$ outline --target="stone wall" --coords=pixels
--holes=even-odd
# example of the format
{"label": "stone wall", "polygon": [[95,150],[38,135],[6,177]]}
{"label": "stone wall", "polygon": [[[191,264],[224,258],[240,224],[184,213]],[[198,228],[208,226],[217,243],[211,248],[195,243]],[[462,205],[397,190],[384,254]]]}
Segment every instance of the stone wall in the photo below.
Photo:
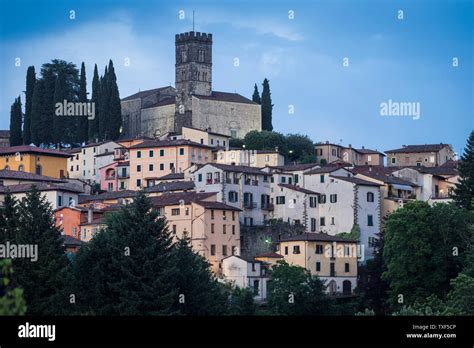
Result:
{"label": "stone wall", "polygon": [[227,135],[232,135],[231,131],[235,131],[236,138],[243,138],[246,134],[252,130],[261,130],[261,116],[260,105],[252,104],[228,102],[204,99],[193,97],[192,102],[192,123],[193,127],[203,129],[210,127],[212,131]]}

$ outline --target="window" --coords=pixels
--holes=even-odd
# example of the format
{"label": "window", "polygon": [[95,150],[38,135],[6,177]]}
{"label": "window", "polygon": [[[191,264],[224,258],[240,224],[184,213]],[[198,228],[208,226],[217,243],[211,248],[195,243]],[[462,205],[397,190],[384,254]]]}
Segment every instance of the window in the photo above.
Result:
{"label": "window", "polygon": [[153,171],[154,169],[154,165],[153,164],[149,164],[149,171]]}
{"label": "window", "polygon": [[77,233],[76,227],[73,227],[72,230],[72,236],[75,237],[76,237],[76,233]]}
{"label": "window", "polygon": [[336,203],[337,201],[337,194],[331,194],[330,197],[330,202],[332,203]]}
{"label": "window", "polygon": [[179,155],[184,155],[185,151],[185,149],[184,148],[180,148],[179,151]]}
{"label": "window", "polygon": [[331,217],[331,225],[335,225],[335,218],[333,217]]}
{"label": "window", "polygon": [[367,192],[367,202],[374,202],[374,194],[371,192]]}
{"label": "window", "polygon": [[162,162],[160,165],[160,169],[161,171],[164,170],[164,165]]}
{"label": "window", "polygon": [[345,272],[350,272],[350,267],[349,263],[345,263]]}
{"label": "window", "polygon": [[189,207],[186,207],[185,210],[185,215],[188,216],[189,214]]}
{"label": "window", "polygon": [[253,294],[254,296],[258,296],[259,294],[259,280],[254,280],[253,283]]}
{"label": "window", "polygon": [[172,225],[172,229],[173,233],[176,233],[177,231],[177,227],[174,223],[174,225]]}
{"label": "window", "polygon": [[325,217],[320,217],[320,226],[325,226]]}
{"label": "window", "polygon": [[369,155],[367,157],[368,162],[371,162],[372,161],[372,157],[373,156]]}
{"label": "window", "polygon": [[214,210],[211,210],[211,219],[214,219]]}
{"label": "window", "polygon": [[372,215],[368,215],[367,218],[367,225],[369,226],[373,226],[373,217]]}
{"label": "window", "polygon": [[22,163],[20,166],[19,164],[18,171],[24,171],[24,166]]}
{"label": "window", "polygon": [[212,234],[215,233],[215,224],[213,223],[211,223],[211,232]]}
{"label": "window", "polygon": [[173,209],[172,210],[172,214],[173,216],[180,215],[180,210],[179,208],[175,208]]}
{"label": "window", "polygon": [[223,219],[224,220],[226,220],[226,211],[224,210],[222,211]]}
{"label": "window", "polygon": [[37,165],[36,168],[36,174],[38,175],[42,175],[42,169],[41,165]]}
{"label": "window", "polygon": [[235,221],[235,211],[232,211],[232,221]]}
{"label": "window", "polygon": [[298,184],[299,180],[299,176],[298,175],[294,175],[294,181],[295,185]]}
{"label": "window", "polygon": [[141,165],[137,165],[137,172],[141,172]]}
{"label": "window", "polygon": [[295,245],[294,247],[293,245],[293,254],[300,254],[300,247],[299,245]]}
{"label": "window", "polygon": [[282,176],[281,179],[281,183],[284,184],[286,183],[286,177]]}
{"label": "window", "polygon": [[236,246],[232,246],[231,249],[231,251],[232,255],[236,255],[237,253],[237,247]]}
{"label": "window", "polygon": [[108,192],[112,192],[113,190],[113,183],[108,183]]}
{"label": "window", "polygon": [[285,246],[284,252],[286,256],[287,254],[288,256],[288,246]]}
{"label": "window", "polygon": [[149,157],[154,157],[154,151],[153,150],[149,150]]}
{"label": "window", "polygon": [[372,248],[376,246],[377,239],[374,237],[368,237],[368,245],[371,249]]}
{"label": "window", "polygon": [[141,151],[137,151],[137,158],[141,158]]}
{"label": "window", "polygon": [[316,230],[316,220],[315,218],[311,218],[311,232],[315,232]]}
{"label": "window", "polygon": [[281,204],[285,204],[285,196],[277,196],[276,199],[276,204],[281,205]]}
{"label": "window", "polygon": [[435,157],[434,156],[430,156],[429,158],[429,162],[432,163],[436,162],[435,161]]}
{"label": "window", "polygon": [[136,181],[136,185],[137,187],[141,187],[141,179],[137,179]]}
{"label": "window", "polygon": [[226,225],[223,225],[223,234],[226,234]]}
{"label": "window", "polygon": [[326,195],[324,194],[320,195],[318,198],[319,204],[323,204],[326,203]]}
{"label": "window", "polygon": [[222,248],[222,252],[223,256],[227,256],[227,245],[223,245]]}
{"label": "window", "polygon": [[232,225],[232,234],[235,235],[235,225]]}
{"label": "window", "polygon": [[235,191],[229,191],[228,196],[229,198],[229,202],[237,202],[238,200],[238,193]]}
{"label": "window", "polygon": [[164,155],[164,149],[160,149],[160,157],[163,157]]}
{"label": "window", "polygon": [[321,263],[320,262],[316,262],[316,272],[320,272],[321,270]]}
{"label": "window", "polygon": [[62,196],[58,196],[58,207],[61,207],[62,205]]}
{"label": "window", "polygon": [[323,254],[323,250],[324,248],[322,244],[316,244],[316,254]]}
{"label": "window", "polygon": [[392,157],[391,159],[391,163],[394,164],[396,163],[396,157]]}
{"label": "window", "polygon": [[320,183],[324,183],[325,181],[325,179],[324,174],[321,174],[320,177]]}
{"label": "window", "polygon": [[216,246],[213,244],[211,244],[211,255],[214,256],[216,255]]}

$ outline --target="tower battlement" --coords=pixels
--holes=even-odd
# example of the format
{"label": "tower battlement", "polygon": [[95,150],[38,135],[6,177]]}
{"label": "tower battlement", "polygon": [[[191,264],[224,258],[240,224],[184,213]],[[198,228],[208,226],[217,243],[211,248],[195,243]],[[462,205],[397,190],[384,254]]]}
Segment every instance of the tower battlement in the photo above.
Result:
{"label": "tower battlement", "polygon": [[191,32],[179,33],[181,34],[176,34],[175,39],[175,43],[186,42],[192,40],[206,42],[212,43],[212,34],[210,33],[205,33],[190,31]]}

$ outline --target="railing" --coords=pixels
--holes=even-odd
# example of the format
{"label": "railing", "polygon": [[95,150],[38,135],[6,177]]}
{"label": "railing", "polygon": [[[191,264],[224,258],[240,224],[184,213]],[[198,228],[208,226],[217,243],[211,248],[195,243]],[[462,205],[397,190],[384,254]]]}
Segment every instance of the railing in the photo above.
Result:
{"label": "railing", "polygon": [[128,173],[124,174],[123,173],[119,173],[118,176],[118,178],[129,178],[129,174]]}
{"label": "railing", "polygon": [[451,198],[451,195],[448,193],[439,193],[434,195],[433,194],[432,199],[446,199]]}
{"label": "railing", "polygon": [[105,179],[106,180],[114,180],[115,178],[115,176],[109,175],[110,176],[106,176]]}
{"label": "railing", "polygon": [[416,195],[415,194],[405,195],[407,196],[402,196],[400,197],[394,194],[388,194],[388,196],[387,198],[395,199],[410,200],[416,199]]}
{"label": "railing", "polygon": [[266,203],[262,205],[261,208],[263,210],[274,210],[274,204],[270,203]]}
{"label": "railing", "polygon": [[257,203],[255,202],[250,202],[244,201],[244,203],[243,204],[245,209],[253,209],[257,208]]}

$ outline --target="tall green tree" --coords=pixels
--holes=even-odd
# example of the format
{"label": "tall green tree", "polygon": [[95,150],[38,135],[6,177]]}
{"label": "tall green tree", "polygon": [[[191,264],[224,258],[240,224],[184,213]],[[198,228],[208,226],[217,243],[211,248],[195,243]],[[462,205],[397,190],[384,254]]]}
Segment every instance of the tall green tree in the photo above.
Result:
{"label": "tall green tree", "polygon": [[[65,114],[67,110],[62,110],[63,112],[59,115],[56,109],[53,119],[52,136],[52,140],[54,143],[69,142],[71,139],[71,127],[69,127],[69,124],[71,117]],[[63,104],[64,100],[67,100],[68,96],[66,84],[66,78],[63,72],[61,70],[55,80],[54,96],[53,100],[55,104]]]}
{"label": "tall green tree", "polygon": [[324,283],[317,277],[311,275],[308,271],[301,267],[297,266],[293,266],[283,261],[279,261],[272,269],[272,280],[268,285],[268,307],[273,314],[280,315],[327,315],[332,313],[334,309],[330,298],[324,293],[325,289]]}
{"label": "tall green tree", "polygon": [[34,88],[36,81],[36,77],[35,70],[34,66],[30,66],[27,71],[26,80],[25,103],[25,111],[23,127],[23,143],[27,145],[31,143],[31,122],[32,104],[33,98]]}
{"label": "tall green tree", "polygon": [[25,314],[26,310],[26,305],[25,301],[23,297],[23,290],[17,286],[14,277],[14,273],[12,268],[12,264],[10,259],[2,259],[0,262],[0,316],[16,315],[21,315]]}
{"label": "tall green tree", "polygon": [[70,300],[68,288],[69,263],[66,255],[60,230],[55,225],[54,217],[50,203],[40,193],[34,185],[31,191],[26,194],[26,199],[18,203],[18,230],[12,242],[18,244],[37,245],[37,259],[23,258],[17,258],[13,260],[13,267],[18,284],[23,288],[25,300],[28,304],[27,315],[57,315],[69,313],[70,307]]}
{"label": "tall green tree", "polygon": [[172,313],[175,302],[178,297],[175,284],[176,269],[172,243],[172,236],[166,225],[166,220],[159,218],[149,199],[141,191],[131,205],[109,216],[107,222],[108,227],[99,233],[86,245],[82,247],[74,260],[75,278],[78,310],[83,314],[114,315],[155,315]]}
{"label": "tall green tree", "polygon": [[108,120],[107,124],[106,131],[108,139],[115,140],[119,138],[121,130],[122,123],[121,112],[121,104],[115,71],[112,60],[110,60],[108,66],[106,82],[107,83],[108,111]]}
{"label": "tall green tree", "polygon": [[16,236],[18,229],[19,225],[17,203],[16,199],[7,191],[7,192],[4,198],[3,204],[0,208],[0,244],[4,244],[8,241],[13,240]]}
{"label": "tall green tree", "polygon": [[305,163],[312,163],[316,162],[316,158],[315,153],[314,144],[309,137],[305,135],[295,134],[288,134],[286,137],[286,142],[288,149],[287,157],[291,161],[299,161]]}
{"label": "tall green tree", "polygon": [[99,105],[100,83],[98,71],[96,63],[94,67],[92,86],[92,92],[91,101],[94,105],[95,113],[94,119],[88,120],[88,137],[90,141],[94,141],[98,138],[99,134]]}
{"label": "tall green tree", "polygon": [[[85,65],[83,61],[81,65],[79,85],[78,101],[82,103],[87,103],[87,89],[86,74]],[[81,142],[87,141],[88,137],[88,118],[85,116],[77,116],[77,125],[78,129],[76,141]]]}
{"label": "tall green tree", "polygon": [[445,299],[450,286],[448,282],[462,270],[462,263],[472,238],[472,230],[470,226],[474,221],[474,216],[471,212],[458,208],[452,204],[441,204],[431,207],[427,202],[417,201],[408,203],[402,208],[395,211],[388,217],[384,237],[385,242],[383,255],[385,260],[387,269],[383,274],[383,279],[390,283],[389,299],[393,308],[399,308],[405,305],[411,305],[417,302],[421,302],[431,294],[441,299]]}
{"label": "tall green tree", "polygon": [[99,84],[100,88],[99,95],[99,126],[98,137],[100,140],[109,139],[107,132],[108,128],[108,124],[110,120],[109,115],[109,107],[108,109],[109,101],[109,94],[107,78],[108,78],[108,69],[109,68],[105,67],[105,71],[103,76],[101,76]]}
{"label": "tall green tree", "polygon": [[227,298],[224,290],[210,270],[210,265],[203,257],[192,250],[189,237],[185,234],[175,245],[175,254],[174,252],[176,270],[175,279],[178,292],[178,296],[175,302],[175,308],[176,312],[188,315],[219,315],[225,313]]}
{"label": "tall green tree", "polygon": [[10,146],[15,146],[22,145],[23,142],[22,137],[22,119],[23,117],[21,105],[21,101],[20,97],[14,99],[15,100],[11,107],[10,118]]}
{"label": "tall green tree", "polygon": [[280,133],[276,132],[266,131],[265,130],[261,131],[254,130],[247,133],[244,138],[245,149],[250,150],[275,150],[277,147],[280,152],[286,153],[288,149],[286,139],[284,135]]}
{"label": "tall green tree", "polygon": [[[45,89],[44,81],[40,78],[35,84],[32,101],[31,122],[31,142],[38,146],[39,145],[44,142],[44,133],[42,133],[43,123],[43,115],[46,111],[45,108],[45,102],[43,97]],[[51,128],[51,123],[49,125]]]}
{"label": "tall green tree", "polygon": [[273,131],[272,118],[272,114],[273,106],[271,96],[269,81],[266,77],[263,82],[263,87],[261,101],[262,123],[262,130]]}
{"label": "tall green tree", "polygon": [[252,97],[252,101],[258,104],[261,104],[261,100],[257,85],[256,83],[254,86],[254,91]]}
{"label": "tall green tree", "polygon": [[454,191],[454,200],[459,206],[469,210],[474,210],[474,131],[471,132],[459,164],[459,178],[458,182]]}

